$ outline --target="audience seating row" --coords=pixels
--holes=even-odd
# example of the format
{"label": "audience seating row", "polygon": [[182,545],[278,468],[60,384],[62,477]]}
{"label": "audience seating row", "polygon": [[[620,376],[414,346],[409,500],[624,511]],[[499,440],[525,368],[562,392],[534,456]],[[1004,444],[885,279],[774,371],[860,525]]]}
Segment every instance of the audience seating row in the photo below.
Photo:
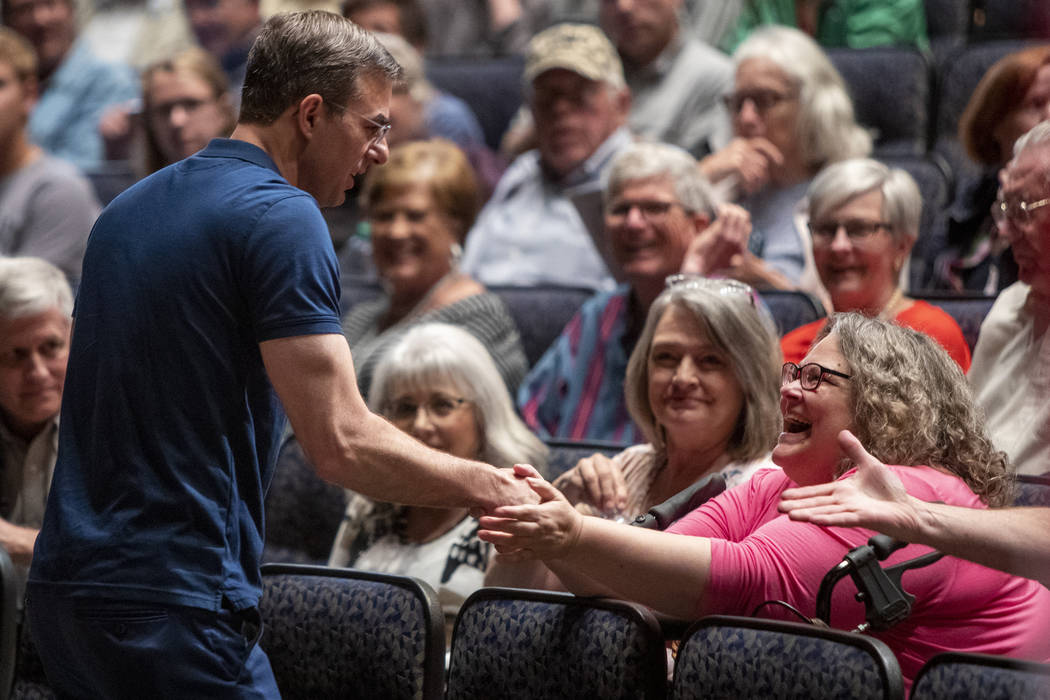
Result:
{"label": "audience seating row", "polygon": [[[679,643],[672,683],[667,685],[666,635],[648,608],[623,601],[577,597],[562,593],[495,588],[480,589],[466,600],[455,622],[446,678],[442,673],[445,655],[441,610],[430,587],[415,579],[340,569],[267,565],[263,570],[264,594],[260,609],[267,628],[262,640],[285,698],[325,698],[368,693],[369,697],[468,700],[491,698],[537,700],[572,697],[692,700],[711,697],[784,698],[849,698],[895,700],[904,697],[902,676],[896,658],[885,644],[871,637],[798,623],[729,616],[707,616],[690,625]],[[949,653],[932,658],[918,675],[911,698],[1043,698],[1050,689],[1050,666],[985,655]]]}
{"label": "audience seating row", "polygon": [[[345,696],[347,688],[386,689],[373,697],[441,698],[444,649],[443,617],[433,591],[420,581],[382,574],[284,563],[264,564],[264,595],[259,605],[268,629],[262,639],[286,698]],[[898,697],[899,672],[875,639],[813,627],[742,618],[731,622],[707,619],[683,635],[672,698],[694,698],[705,687],[704,697],[789,697],[784,688],[797,688],[796,697],[826,697],[838,681],[823,677],[824,669],[849,668],[859,676],[884,679],[885,697]],[[470,603],[493,608],[460,616],[453,641],[453,665],[460,667],[456,697],[491,697],[492,682],[476,670],[528,659],[562,658],[549,645],[580,639],[592,640],[590,647],[574,644],[569,671],[606,646],[631,648],[632,668],[604,665],[594,687],[617,687],[609,678],[629,673],[633,687],[648,687],[655,662],[641,649],[653,626],[644,607],[606,600],[597,612],[584,612],[591,600],[546,593],[520,594],[485,588]],[[268,495],[266,561],[324,563],[339,523],[345,498],[343,489],[321,481],[304,461],[284,461],[294,474],[279,470]],[[933,660],[916,681],[912,698],[1046,698],[1049,670],[1044,666],[976,655],[946,655]],[[0,547],[0,698],[53,698],[26,627],[17,625],[14,566]],[[1014,505],[1050,507],[1050,477],[1018,476]],[[552,455],[565,451],[558,468],[596,451],[612,456],[620,445],[552,441]],[[512,687],[536,688],[531,683],[551,680],[525,668],[501,670]],[[482,644],[501,660],[481,659],[473,646]],[[529,653],[508,654],[506,646],[528,644]],[[864,697],[852,685],[834,696]],[[673,622],[662,626],[678,635],[685,625]],[[812,661],[834,654],[835,663]],[[623,697],[652,697],[646,690]],[[715,692],[729,682],[734,692]],[[699,644],[704,651],[696,656],[689,651]],[[661,656],[658,676],[666,673]],[[517,602],[500,602],[509,595]]]}

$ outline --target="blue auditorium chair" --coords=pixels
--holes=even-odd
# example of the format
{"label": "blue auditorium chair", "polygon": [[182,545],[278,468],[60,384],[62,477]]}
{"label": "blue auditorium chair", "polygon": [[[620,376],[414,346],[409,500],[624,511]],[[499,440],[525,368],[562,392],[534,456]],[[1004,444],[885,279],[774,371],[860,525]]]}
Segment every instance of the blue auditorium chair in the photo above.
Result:
{"label": "blue auditorium chair", "polygon": [[968,345],[972,351],[976,344],[981,326],[995,300],[994,296],[972,295],[956,295],[943,293],[915,293],[911,295],[915,298],[923,300],[940,308],[951,316],[958,324]]}
{"label": "blue auditorium chair", "polygon": [[923,156],[880,158],[888,165],[905,169],[915,180],[922,196],[922,209],[919,237],[912,251],[909,270],[908,290],[917,292],[928,288],[933,280],[935,259],[947,247],[947,231],[948,209],[952,199],[953,184],[949,166],[943,157],[934,153]]}
{"label": "blue auditorium chair", "polygon": [[1050,507],[1050,475],[1035,475],[1019,474],[1015,477],[1013,506],[1031,506]]}
{"label": "blue auditorium chair", "polygon": [[324,481],[316,474],[295,437],[291,435],[282,446],[278,458],[275,473],[265,500],[265,521],[266,525],[263,561],[305,564],[322,564],[327,562],[331,547],[345,510],[347,501],[345,489]]}
{"label": "blue auditorium chair", "polygon": [[903,697],[903,680],[897,660],[885,643],[867,636],[798,623],[730,616],[709,616],[697,621],[686,633],[678,648],[670,700],[697,700],[709,698],[747,698],[751,700],[827,699],[838,698],[853,700],[894,700]]}
{"label": "blue auditorium chair", "polygon": [[564,327],[583,303],[594,294],[592,289],[551,285],[519,286],[492,285],[487,288],[500,297],[508,308],[518,328],[529,367],[533,367],[543,354],[560,334]]}
{"label": "blue auditorium chair", "polygon": [[271,564],[262,566],[263,592],[259,608],[265,628],[260,643],[267,654],[284,699],[351,698],[382,698],[390,700],[438,700],[443,694],[444,648],[444,616],[433,589],[415,578],[344,569]]}
{"label": "blue auditorium chair", "polygon": [[577,597],[566,593],[483,587],[470,596],[460,609],[453,634],[446,700],[560,700],[568,698],[598,698],[602,700],[661,699],[666,695],[666,656],[662,634],[654,616],[646,607],[625,601]]}
{"label": "blue auditorium chair", "polygon": [[858,123],[874,131],[875,138],[873,155],[921,155],[926,152],[932,100],[932,67],[927,55],[912,47],[876,47],[867,49],[828,48],[827,53],[832,62],[842,75],[853,100]]}
{"label": "blue auditorium chair", "polygon": [[1050,665],[1026,662],[1004,657],[980,654],[950,652],[937,655],[928,661],[919,672],[912,689],[911,700],[940,700],[948,697],[954,700],[1036,700],[1050,697]]}
{"label": "blue auditorium chair", "polygon": [[761,299],[769,310],[777,327],[778,334],[782,335],[791,330],[826,316],[826,312],[819,300],[805,292],[793,290],[762,290],[759,294]]}
{"label": "blue auditorium chair", "polygon": [[471,108],[481,124],[489,148],[499,149],[500,141],[510,122],[523,102],[523,91],[522,78],[524,67],[523,56],[516,56],[482,59],[463,57],[451,57],[429,58],[426,65],[427,78],[437,87],[465,101]]}

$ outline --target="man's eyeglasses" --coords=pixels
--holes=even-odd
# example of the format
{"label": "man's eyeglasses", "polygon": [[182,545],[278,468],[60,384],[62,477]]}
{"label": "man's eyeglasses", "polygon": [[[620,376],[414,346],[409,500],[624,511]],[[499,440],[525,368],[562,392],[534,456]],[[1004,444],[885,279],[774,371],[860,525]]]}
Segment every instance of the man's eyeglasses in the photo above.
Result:
{"label": "man's eyeglasses", "polygon": [[1050,204],[1050,198],[1046,198],[1032,202],[1017,200],[1006,201],[999,197],[992,205],[991,214],[997,226],[1002,227],[1008,222],[1018,225],[1025,226],[1031,223],[1033,211]]}
{"label": "man's eyeglasses", "polygon": [[723,95],[724,104],[731,114],[738,114],[745,102],[751,101],[757,113],[763,114],[779,104],[783,102],[795,99],[797,95],[793,93],[784,93],[769,89],[756,89],[739,91]]}
{"label": "man's eyeglasses", "polygon": [[346,109],[349,113],[366,121],[372,128],[373,132],[368,145],[369,148],[378,146],[386,137],[393,125],[389,122],[381,123],[362,114]]}
{"label": "man's eyeglasses", "polygon": [[752,305],[755,306],[756,291],[750,285],[733,279],[709,278],[696,275],[680,274],[674,274],[665,278],[665,288],[702,289],[723,296],[746,296]]}
{"label": "man's eyeglasses", "polygon": [[810,363],[800,366],[792,362],[786,362],[782,367],[781,385],[785,386],[798,379],[802,388],[811,391],[816,391],[825,376],[830,375],[850,380],[851,375],[830,369],[816,363]]}
{"label": "man's eyeglasses", "polygon": [[468,401],[464,398],[450,396],[443,394],[433,394],[426,401],[421,403],[412,398],[404,397],[391,401],[385,408],[383,412],[393,423],[398,424],[406,423],[415,419],[420,409],[424,410],[432,421],[438,422],[449,417]]}
{"label": "man's eyeglasses", "polygon": [[814,245],[829,245],[835,238],[840,229],[844,229],[847,236],[852,244],[863,243],[882,230],[891,231],[893,227],[887,222],[852,219],[845,221],[810,221],[808,225]]}
{"label": "man's eyeglasses", "polygon": [[677,206],[685,209],[680,203],[676,202],[653,200],[619,200],[611,203],[607,211],[607,215],[614,224],[622,223],[628,217],[631,210],[636,208],[644,220],[649,223],[658,223],[667,217],[673,207]]}

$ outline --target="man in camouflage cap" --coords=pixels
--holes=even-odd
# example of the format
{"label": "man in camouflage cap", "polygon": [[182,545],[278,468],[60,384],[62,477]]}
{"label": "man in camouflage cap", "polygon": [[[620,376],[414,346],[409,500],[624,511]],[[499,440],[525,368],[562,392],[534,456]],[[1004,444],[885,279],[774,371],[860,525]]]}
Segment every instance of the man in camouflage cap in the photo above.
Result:
{"label": "man in camouflage cap", "polygon": [[561,23],[534,36],[527,49],[524,73],[526,98],[535,124],[536,148],[520,156],[507,170],[468,236],[463,267],[483,283],[520,285],[557,284],[609,289],[613,280],[571,198],[600,192],[602,173],[618,151],[632,141],[625,125],[631,99],[616,50],[597,26]]}

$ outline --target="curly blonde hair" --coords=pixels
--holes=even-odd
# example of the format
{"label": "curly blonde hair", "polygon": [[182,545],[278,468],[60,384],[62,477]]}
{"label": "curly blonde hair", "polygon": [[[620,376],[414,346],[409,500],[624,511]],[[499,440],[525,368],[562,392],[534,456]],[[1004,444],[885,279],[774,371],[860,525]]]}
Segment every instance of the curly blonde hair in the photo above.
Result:
{"label": "curly blonde hair", "polygon": [[[853,432],[871,454],[884,463],[902,465],[926,465],[945,470],[960,477],[988,506],[1000,506],[1010,502],[1011,490],[1006,455],[994,448],[985,431],[983,414],[974,401],[972,393],[960,368],[936,342],[923,333],[885,321],[850,312],[835,314],[817,339],[834,333],[852,376],[849,399],[853,415]],[[839,474],[853,465],[846,463]]]}

